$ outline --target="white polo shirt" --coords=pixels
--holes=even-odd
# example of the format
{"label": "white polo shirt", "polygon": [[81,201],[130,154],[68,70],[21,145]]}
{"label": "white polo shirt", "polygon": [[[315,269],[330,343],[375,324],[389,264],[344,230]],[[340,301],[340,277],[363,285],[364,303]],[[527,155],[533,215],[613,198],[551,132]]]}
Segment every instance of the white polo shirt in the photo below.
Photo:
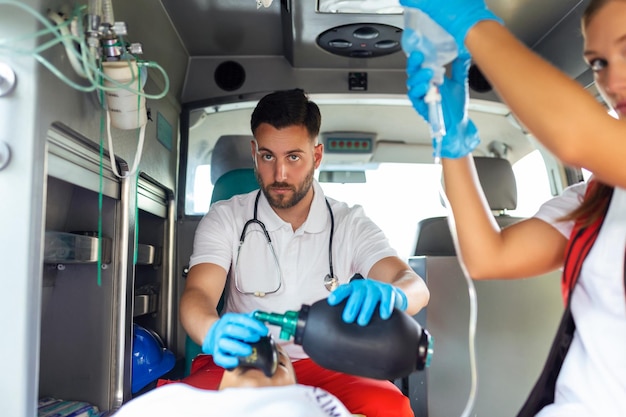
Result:
{"label": "white polo shirt", "polygon": [[[598,416],[609,417],[626,416],[626,303],[624,283],[626,244],[626,190],[616,188],[607,214],[596,241],[583,264],[580,276],[572,294],[571,309],[576,326],[575,334],[557,380],[554,403],[544,408],[537,416],[544,417],[557,417]],[[563,197],[558,197],[541,208],[536,217],[555,225],[567,236],[573,225],[564,226],[563,222],[555,223],[555,219],[568,213],[580,204],[580,198],[584,195],[585,185],[576,185],[564,191]]]}
{"label": "white polo shirt", "polygon": [[[314,180],[314,196],[309,215],[301,227],[295,231],[275,213],[262,193],[259,197],[257,219],[263,222],[271,240],[278,261],[273,256],[259,226],[255,224],[249,225],[239,260],[239,268],[235,268],[240,238],[245,222],[253,218],[255,200],[259,191],[237,196],[225,201],[216,202],[198,225],[195,236],[193,253],[190,260],[190,267],[200,263],[213,263],[231,271],[227,282],[228,294],[224,312],[250,312],[256,310],[280,313],[299,310],[302,304],[311,304],[328,296],[329,292],[324,285],[324,278],[329,272],[329,243],[331,228],[331,218],[321,186]],[[357,272],[366,277],[372,266],[383,258],[397,255],[382,231],[367,217],[359,205],[351,207],[344,203],[328,198],[334,219],[334,230],[332,244],[333,271],[340,283],[346,283]],[[307,357],[300,347],[290,343],[285,347],[292,360]],[[269,326],[276,340],[280,341],[278,327]],[[263,291],[269,293],[262,297],[243,293]],[[235,280],[235,269],[242,271]]]}

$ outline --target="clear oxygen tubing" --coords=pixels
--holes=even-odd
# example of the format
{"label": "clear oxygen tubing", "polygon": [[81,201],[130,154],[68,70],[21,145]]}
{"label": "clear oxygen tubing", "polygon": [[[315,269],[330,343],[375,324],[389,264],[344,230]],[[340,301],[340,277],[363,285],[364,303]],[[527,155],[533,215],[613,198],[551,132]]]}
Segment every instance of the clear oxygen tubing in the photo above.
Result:
{"label": "clear oxygen tubing", "polygon": [[[11,52],[32,56],[58,78],[71,87],[79,91],[86,92],[90,92],[97,89],[96,85],[82,86],[72,81],[63,74],[53,65],[39,54],[40,53],[59,43],[69,44],[70,41],[81,44],[84,40],[82,38],[71,35],[63,34],[46,19],[29,6],[18,1],[10,0],[0,0],[0,6],[5,5],[14,6],[20,8],[35,17],[45,28],[45,29],[29,35],[12,38],[8,38],[0,39],[0,52],[8,49]],[[31,50],[19,49],[13,45],[23,40],[39,37],[39,36],[50,35],[54,36],[53,40]],[[78,52],[72,47],[72,54],[78,54]]]}
{"label": "clear oxygen tubing", "polygon": [[[120,88],[130,90],[131,86],[135,79],[127,83],[120,83],[109,78],[99,67],[93,54],[89,52],[89,48],[83,35],[84,31],[81,15],[85,7],[77,7],[74,11],[72,17],[65,22],[57,13],[48,13],[49,21],[31,7],[19,1],[13,0],[0,0],[0,5],[15,6],[34,16],[45,28],[32,34],[16,37],[0,39],[0,53],[7,50],[14,53],[32,56],[58,78],[72,88],[82,92],[92,92],[96,90],[111,91]],[[65,48],[69,60],[75,72],[80,76],[88,80],[88,85],[81,85],[70,79],[40,54],[58,44],[62,44]],[[138,66],[155,69],[162,74],[164,82],[164,87],[162,92],[155,94],[149,94],[142,91],[131,90],[135,93],[147,99],[160,99],[166,96],[169,90],[169,78],[166,72],[158,63],[149,61],[138,61]],[[24,49],[14,46],[20,42],[46,35],[52,35],[53,39],[44,43],[33,49]],[[112,86],[108,88],[98,81],[103,78],[111,82]],[[73,21],[77,26],[76,33],[72,33],[69,29]]]}
{"label": "clear oxygen tubing", "polygon": [[[13,0],[0,0],[0,5],[15,6],[34,16],[45,28],[33,34],[17,37],[0,39],[0,52],[7,49],[12,52],[32,56],[58,78],[69,86],[81,92],[106,91],[113,91],[119,89],[125,89],[140,97],[144,97],[148,99],[161,99],[168,93],[170,84],[166,71],[157,62],[143,61],[137,61],[138,68],[152,68],[157,70],[162,74],[164,82],[163,91],[157,94],[148,94],[140,89],[131,89],[132,84],[140,77],[139,71],[132,70],[131,57],[125,57],[131,67],[132,79],[126,83],[121,83],[107,76],[98,65],[95,56],[91,53],[84,36],[83,21],[81,17],[84,7],[78,7],[74,9],[72,17],[66,20],[56,13],[48,12],[48,20],[31,7],[21,2]],[[88,85],[81,85],[70,79],[39,54],[58,44],[62,44],[65,48],[69,60],[75,72],[80,76],[88,80]],[[51,34],[52,39],[32,49],[23,49],[15,47],[15,43]],[[132,176],[138,166],[145,135],[145,125],[140,127],[138,145],[133,165],[134,169],[127,174]],[[112,4],[109,0],[102,7],[105,13],[105,19],[112,20]],[[108,140],[112,158],[114,158],[110,128],[110,118],[107,114]],[[97,0],[90,3],[90,10],[97,11],[101,3]],[[70,31],[71,23],[76,23],[75,34]],[[111,83],[110,87],[103,85],[104,78]],[[112,163],[115,172],[117,166]]]}
{"label": "clear oxygen tubing", "polygon": [[58,29],[61,34],[62,42],[65,48],[67,56],[75,72],[83,78],[87,77],[86,72],[79,59],[71,42],[71,33],[68,27],[71,22],[71,20],[64,21],[62,17],[56,12],[49,11],[47,17],[55,23]]}
{"label": "clear oxygen tubing", "polygon": [[[442,182],[440,180],[439,185],[439,191],[440,197],[446,208],[449,228],[455,248],[460,267],[466,280],[468,289],[469,309],[468,338],[468,347],[470,371],[470,390],[466,404],[460,417],[469,417],[474,407],[478,385],[478,377],[476,360],[475,343],[477,316],[477,299],[475,287],[472,279],[464,264],[460,255],[460,247],[456,230],[456,225],[453,213]],[[442,167],[442,178],[443,176],[443,168],[440,161],[435,161]]]}

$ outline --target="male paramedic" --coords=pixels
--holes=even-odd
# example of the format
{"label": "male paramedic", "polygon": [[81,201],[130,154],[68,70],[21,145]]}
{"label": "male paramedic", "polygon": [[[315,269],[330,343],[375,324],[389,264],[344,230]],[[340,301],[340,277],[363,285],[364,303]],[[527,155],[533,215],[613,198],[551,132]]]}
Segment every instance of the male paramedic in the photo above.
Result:
{"label": "male paramedic", "polygon": [[[181,298],[180,317],[186,332],[212,359],[207,366],[186,379],[190,385],[212,389],[216,388],[224,368],[230,369],[238,365],[238,357],[251,354],[250,344],[268,333],[268,327],[251,317],[251,312],[259,310],[283,313],[326,298],[332,306],[347,299],[342,318],[366,327],[374,313],[387,320],[395,307],[414,315],[429,302],[429,292],[424,282],[391,248],[384,234],[365,214],[360,206],[350,206],[326,196],[313,175],[323,159],[323,145],[317,141],[321,123],[320,109],[299,89],[271,93],[260,100],[251,117],[251,153],[260,190],[214,203],[197,228],[186,286]],[[354,414],[396,417],[413,415],[409,401],[393,383],[348,375],[324,369],[312,362],[299,346],[287,341],[281,341],[293,363],[299,384],[319,387],[333,394]],[[224,290],[226,300],[223,311],[217,312],[217,305]],[[361,274],[365,279],[349,281],[355,273]],[[271,325],[275,340],[279,340],[278,329]]]}

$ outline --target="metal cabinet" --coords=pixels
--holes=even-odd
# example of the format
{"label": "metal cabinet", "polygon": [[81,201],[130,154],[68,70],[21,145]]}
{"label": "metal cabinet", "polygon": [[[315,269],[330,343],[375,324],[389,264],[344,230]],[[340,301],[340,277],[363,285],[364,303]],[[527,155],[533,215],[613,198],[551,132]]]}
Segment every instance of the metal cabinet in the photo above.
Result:
{"label": "metal cabinet", "polygon": [[145,174],[140,174],[137,183],[137,219],[136,238],[137,244],[134,256],[135,272],[134,282],[133,313],[134,321],[142,326],[153,330],[161,337],[168,348],[173,349],[175,343],[173,334],[175,321],[177,316],[174,305],[175,288],[173,270],[175,261],[173,243],[175,239],[175,206],[172,191],[165,188]]}
{"label": "metal cabinet", "polygon": [[[173,340],[173,296],[172,275],[174,230],[172,192],[164,189],[145,175],[118,178],[113,172],[108,154],[89,140],[60,124],[54,124],[47,134],[47,173],[41,327],[39,397],[49,396],[62,399],[86,401],[106,411],[117,408],[131,398],[133,320],[138,320],[162,336],[167,343]],[[116,158],[117,169],[122,175],[129,169],[124,161]]]}

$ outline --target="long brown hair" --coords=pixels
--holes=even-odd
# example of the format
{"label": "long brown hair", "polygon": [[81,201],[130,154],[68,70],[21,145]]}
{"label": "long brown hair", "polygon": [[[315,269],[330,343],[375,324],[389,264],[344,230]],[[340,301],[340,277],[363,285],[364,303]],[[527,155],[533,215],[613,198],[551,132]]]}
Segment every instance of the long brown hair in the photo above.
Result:
{"label": "long brown hair", "polygon": [[[600,217],[605,215],[608,209],[609,203],[613,193],[614,188],[596,180],[590,180],[587,192],[581,205],[564,217],[563,220],[569,220],[580,221],[583,227],[587,227]],[[584,35],[585,29],[598,11],[608,3],[615,0],[591,0],[584,12],[581,19],[581,24]]]}
{"label": "long brown hair", "polygon": [[614,188],[594,179],[591,179],[588,184],[588,189],[580,206],[562,218],[562,220],[571,220],[581,222],[581,227],[586,227],[594,223],[598,218],[603,216],[606,214],[614,189]]}

